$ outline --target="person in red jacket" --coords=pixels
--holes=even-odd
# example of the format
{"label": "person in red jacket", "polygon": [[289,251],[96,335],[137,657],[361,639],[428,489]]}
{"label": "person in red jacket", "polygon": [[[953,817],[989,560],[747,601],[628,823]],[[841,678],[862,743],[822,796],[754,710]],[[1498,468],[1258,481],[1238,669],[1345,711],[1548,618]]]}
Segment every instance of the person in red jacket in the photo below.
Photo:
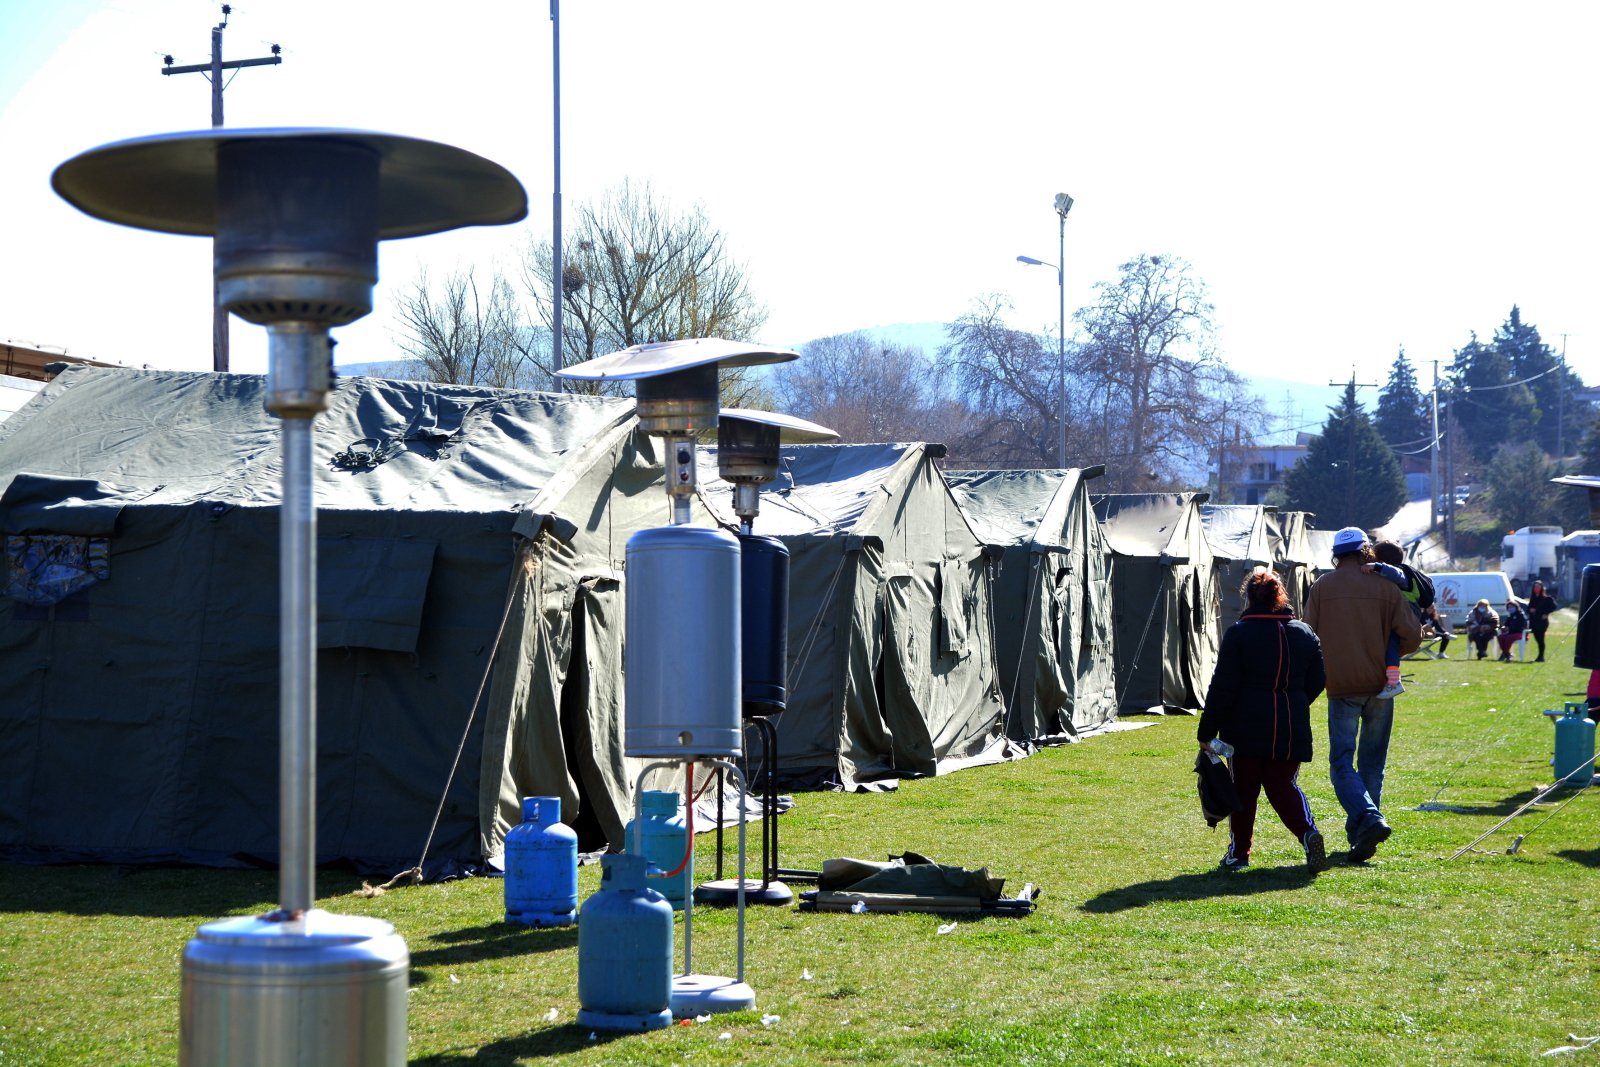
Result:
{"label": "person in red jacket", "polygon": [[1365,863],[1392,831],[1381,811],[1381,794],[1393,720],[1393,700],[1378,696],[1385,687],[1385,650],[1390,632],[1398,635],[1401,656],[1414,652],[1420,644],[1420,623],[1399,589],[1383,578],[1362,570],[1375,557],[1363,530],[1349,526],[1336,532],[1333,543],[1334,570],[1319,577],[1308,593],[1304,618],[1321,640],[1327,677],[1330,779],[1346,816],[1346,835],[1351,845],[1348,860]]}
{"label": "person in red jacket", "polygon": [[1223,634],[1217,661],[1197,729],[1197,740],[1203,750],[1217,737],[1233,747],[1230,765],[1240,808],[1230,815],[1230,842],[1220,866],[1233,870],[1249,864],[1258,796],[1263,790],[1280,819],[1304,849],[1307,864],[1314,874],[1327,867],[1325,844],[1296,778],[1301,765],[1313,757],[1309,706],[1324,690],[1324,669],[1320,642],[1311,629],[1294,617],[1281,581],[1271,569],[1257,567],[1240,590],[1247,609]]}

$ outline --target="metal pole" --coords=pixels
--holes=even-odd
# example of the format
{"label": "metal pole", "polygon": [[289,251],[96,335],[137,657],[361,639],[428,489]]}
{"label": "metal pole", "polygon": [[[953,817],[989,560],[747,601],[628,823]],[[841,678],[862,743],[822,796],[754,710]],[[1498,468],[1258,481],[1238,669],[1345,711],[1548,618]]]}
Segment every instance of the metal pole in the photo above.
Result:
{"label": "metal pole", "polygon": [[[215,267],[213,277],[213,372],[227,372],[230,365],[230,335],[229,312],[221,304]],[[223,126],[222,34],[226,25],[225,21],[212,28],[211,34],[212,42],[211,69],[210,73],[212,104],[211,124],[214,129]]]}
{"label": "metal pole", "polygon": [[1059,429],[1058,452],[1058,468],[1065,469],[1067,465],[1066,390],[1064,340],[1065,299],[1064,292],[1064,235],[1066,212],[1059,212],[1060,234],[1058,254],[1058,292],[1059,298],[1058,321],[1058,417]]}
{"label": "metal pole", "polygon": [[[313,412],[286,414],[282,419],[282,499],[280,529],[280,907],[290,917],[301,915],[314,905],[315,846],[316,628],[316,520],[312,472]],[[286,369],[289,382],[297,379],[296,370],[327,362],[327,333],[316,327],[286,328],[287,324],[269,330],[270,357],[273,367]]]}
{"label": "metal pole", "polygon": [[[552,285],[553,311],[552,342],[553,346],[552,369],[558,371],[564,366],[563,333],[564,298],[565,294],[562,225],[560,68],[559,26],[559,0],[550,0],[550,16],[552,24],[553,78],[554,193],[553,198],[553,277]],[[556,379],[558,389],[565,389],[565,379]]]}
{"label": "metal pole", "polygon": [[1439,483],[1439,448],[1440,444],[1438,416],[1438,360],[1433,360],[1433,386],[1431,396],[1432,422],[1432,442],[1430,462],[1430,529],[1437,527],[1439,519],[1438,491]]}

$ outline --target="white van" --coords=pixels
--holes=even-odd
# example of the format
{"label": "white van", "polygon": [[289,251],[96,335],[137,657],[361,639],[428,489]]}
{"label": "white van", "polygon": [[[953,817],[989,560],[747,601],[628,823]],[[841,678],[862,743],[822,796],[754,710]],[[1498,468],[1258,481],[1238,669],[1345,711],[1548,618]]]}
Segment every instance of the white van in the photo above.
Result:
{"label": "white van", "polygon": [[1450,617],[1452,622],[1459,625],[1470,610],[1481,599],[1486,599],[1497,614],[1503,614],[1505,604],[1515,596],[1506,573],[1496,571],[1428,574],[1434,585],[1436,603],[1440,612]]}

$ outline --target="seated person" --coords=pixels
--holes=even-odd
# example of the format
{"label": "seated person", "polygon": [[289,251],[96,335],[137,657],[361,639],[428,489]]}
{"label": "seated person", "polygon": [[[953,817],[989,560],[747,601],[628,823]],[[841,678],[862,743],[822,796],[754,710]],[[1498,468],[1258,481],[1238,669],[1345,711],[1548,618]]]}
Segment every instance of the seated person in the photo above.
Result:
{"label": "seated person", "polygon": [[1528,618],[1519,601],[1509,600],[1506,604],[1506,614],[1502,619],[1498,638],[1500,649],[1499,661],[1509,662],[1511,658],[1510,651],[1511,647],[1521,640],[1528,628]]}

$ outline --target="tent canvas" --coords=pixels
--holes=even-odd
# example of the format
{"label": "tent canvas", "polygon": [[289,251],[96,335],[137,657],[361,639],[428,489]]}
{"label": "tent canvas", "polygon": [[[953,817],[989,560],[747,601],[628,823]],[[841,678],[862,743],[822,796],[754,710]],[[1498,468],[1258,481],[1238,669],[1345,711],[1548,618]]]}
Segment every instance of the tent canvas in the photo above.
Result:
{"label": "tent canvas", "polygon": [[1203,701],[1216,660],[1220,599],[1214,560],[1203,530],[1198,505],[1207,499],[1203,492],[1095,495],[1093,503],[1113,553],[1112,578],[1117,681],[1121,712],[1198,709]]}
{"label": "tent canvas", "polygon": [[[69,368],[0,430],[0,522],[11,566],[0,612],[0,854],[10,858],[227,864],[275,861],[277,854],[279,429],[261,407],[265,379],[256,375]],[[416,864],[443,796],[429,856],[441,864],[470,865],[497,851],[500,828],[482,816],[506,790],[563,796],[565,814],[620,826],[626,796],[588,785],[610,773],[607,742],[585,747],[547,706],[509,700],[506,667],[524,657],[558,658],[564,651],[529,622],[525,562],[512,531],[524,504],[550,484],[573,450],[629,422],[629,404],[613,400],[354,378],[338,382],[316,424],[315,478],[319,521],[317,856],[379,870]],[[506,612],[510,618],[487,701],[473,709]],[[581,716],[587,737],[616,727]]]}
{"label": "tent canvas", "polygon": [[[790,555],[788,703],[777,719],[779,769],[788,781],[828,781],[850,790],[902,776],[932,775],[1008,757],[1004,715],[990,634],[984,550],[933,461],[944,452],[941,445],[904,444],[786,445],[779,477],[763,489],[755,533],[782,541]],[[731,486],[716,475],[716,449],[701,452],[699,475],[704,502],[722,524],[736,528]]]}
{"label": "tent canvas", "polygon": [[1274,554],[1273,561],[1288,595],[1291,609],[1298,615],[1302,615],[1307,594],[1316,573],[1316,554],[1307,536],[1314,515],[1304,511],[1281,511],[1270,514],[1268,518],[1269,532]]}
{"label": "tent canvas", "polygon": [[1308,526],[1305,531],[1305,538],[1310,558],[1309,570],[1313,579],[1321,574],[1333,569],[1332,554],[1333,537],[1336,531],[1315,529]]}
{"label": "tent canvas", "polygon": [[1230,505],[1203,503],[1200,508],[1205,534],[1217,562],[1221,607],[1220,626],[1225,627],[1241,614],[1245,606],[1240,590],[1245,579],[1256,567],[1273,565],[1274,553],[1270,538],[1269,509],[1259,504]]}
{"label": "tent canvas", "polygon": [[1115,719],[1117,713],[1111,617],[1110,552],[1088,496],[1088,482],[1104,470],[1097,469],[953,471],[945,475],[975,529],[991,551],[991,613],[1002,691],[1007,697],[1007,734],[1016,741],[1039,743],[1066,740],[1091,733]]}

